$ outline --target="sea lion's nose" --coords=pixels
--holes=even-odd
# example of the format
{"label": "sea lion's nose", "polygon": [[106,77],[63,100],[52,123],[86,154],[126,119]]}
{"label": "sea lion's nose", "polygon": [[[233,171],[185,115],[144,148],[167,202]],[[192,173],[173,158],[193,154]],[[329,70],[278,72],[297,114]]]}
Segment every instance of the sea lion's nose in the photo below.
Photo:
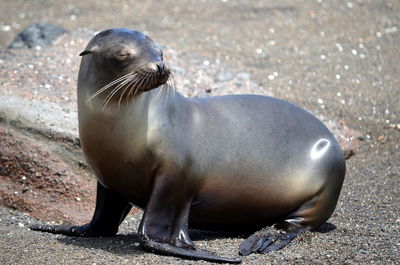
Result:
{"label": "sea lion's nose", "polygon": [[165,70],[165,64],[162,62],[160,62],[156,64],[158,71],[160,74],[164,74]]}
{"label": "sea lion's nose", "polygon": [[156,63],[158,74],[161,76],[168,76],[169,74],[169,70],[167,66],[162,62],[157,62],[159,63]]}

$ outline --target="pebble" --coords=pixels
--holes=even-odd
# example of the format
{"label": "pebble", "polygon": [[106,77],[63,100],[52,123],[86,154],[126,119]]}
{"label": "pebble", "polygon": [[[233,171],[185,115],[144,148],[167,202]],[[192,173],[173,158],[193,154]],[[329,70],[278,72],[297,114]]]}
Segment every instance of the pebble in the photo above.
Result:
{"label": "pebble", "polygon": [[217,82],[226,82],[231,80],[235,77],[234,76],[231,72],[221,72],[217,73],[214,77],[214,81]]}
{"label": "pebble", "polygon": [[242,73],[238,73],[237,76],[239,79],[246,80],[250,80],[250,74],[245,72],[240,72]]}

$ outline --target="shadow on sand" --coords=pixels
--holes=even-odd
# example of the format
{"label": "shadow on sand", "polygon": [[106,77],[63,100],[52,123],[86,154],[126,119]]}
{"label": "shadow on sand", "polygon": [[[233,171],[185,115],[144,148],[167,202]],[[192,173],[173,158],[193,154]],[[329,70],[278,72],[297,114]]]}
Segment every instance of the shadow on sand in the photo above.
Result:
{"label": "shadow on sand", "polygon": [[[65,236],[58,238],[59,241],[68,245],[73,245],[89,249],[98,249],[110,252],[115,254],[134,255],[138,255],[146,251],[139,245],[140,240],[138,234],[129,234],[125,235],[120,235],[109,237],[94,237],[90,238],[74,237],[69,237]],[[190,235],[193,241],[212,240],[232,237],[245,239],[250,236],[253,232],[248,231],[244,232],[219,232],[200,230],[194,229],[190,229]],[[321,233],[328,233],[335,230],[336,226],[331,223],[326,223],[314,232]]]}

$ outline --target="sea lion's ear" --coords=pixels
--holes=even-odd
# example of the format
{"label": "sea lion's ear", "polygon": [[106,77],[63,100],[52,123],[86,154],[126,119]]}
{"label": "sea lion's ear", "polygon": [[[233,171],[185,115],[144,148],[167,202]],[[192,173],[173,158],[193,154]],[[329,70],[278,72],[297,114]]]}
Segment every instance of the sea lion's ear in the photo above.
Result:
{"label": "sea lion's ear", "polygon": [[92,51],[90,50],[85,50],[78,55],[80,56],[84,56],[84,55],[92,53]]}
{"label": "sea lion's ear", "polygon": [[80,53],[79,56],[83,56],[88,54],[96,52],[99,48],[97,45],[89,49],[87,49]]}

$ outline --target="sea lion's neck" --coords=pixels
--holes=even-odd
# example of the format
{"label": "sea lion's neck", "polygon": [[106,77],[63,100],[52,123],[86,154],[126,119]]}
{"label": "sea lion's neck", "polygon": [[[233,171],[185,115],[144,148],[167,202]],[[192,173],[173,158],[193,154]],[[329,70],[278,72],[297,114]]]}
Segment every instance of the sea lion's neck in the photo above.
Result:
{"label": "sea lion's neck", "polygon": [[95,124],[104,124],[104,127],[111,128],[119,127],[126,131],[130,131],[132,138],[137,134],[143,135],[143,131],[150,127],[158,126],[162,123],[166,126],[176,111],[182,111],[186,101],[184,97],[171,88],[160,87],[149,91],[143,92],[128,101],[124,101],[105,105],[104,99],[96,97],[90,100],[86,100],[87,94],[82,87],[78,93],[79,124],[81,137],[84,137],[85,129]]}

